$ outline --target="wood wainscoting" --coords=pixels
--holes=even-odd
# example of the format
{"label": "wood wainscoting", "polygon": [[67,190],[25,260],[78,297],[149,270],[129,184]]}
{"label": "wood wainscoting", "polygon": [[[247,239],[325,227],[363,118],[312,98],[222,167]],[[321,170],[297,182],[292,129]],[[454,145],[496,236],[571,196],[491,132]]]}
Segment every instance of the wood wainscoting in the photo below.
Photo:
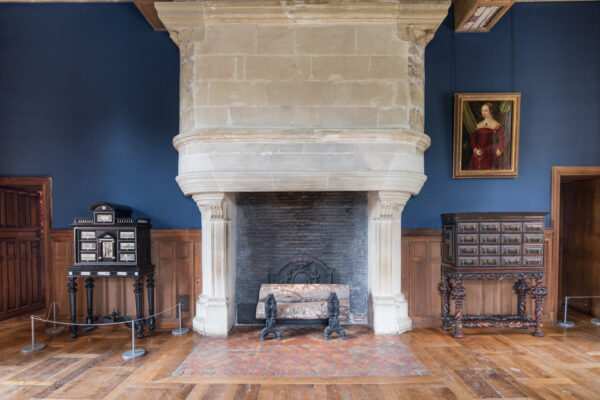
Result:
{"label": "wood wainscoting", "polygon": [[[201,288],[200,266],[201,262],[201,230],[172,229],[174,230],[151,230],[152,261],[155,266],[155,313],[175,306],[179,302],[184,303],[183,320],[184,326],[191,326],[196,299]],[[69,305],[67,289],[68,282],[65,269],[73,265],[73,230],[53,230],[51,234],[51,267],[54,284],[50,289],[52,301],[56,301],[58,318],[67,320],[69,313]],[[95,278],[94,283],[94,316],[107,316],[114,310],[120,315],[135,316],[135,299],[133,291],[133,279],[117,279]],[[78,278],[77,311],[79,318],[84,315],[86,308],[84,280]],[[157,318],[158,327],[174,327],[177,323],[177,310],[173,309]],[[148,310],[145,284],[144,286],[144,314]]]}
{"label": "wood wainscoting", "polygon": [[[152,250],[152,260],[156,270],[156,310],[161,311],[175,305],[179,301],[189,304],[189,311],[183,311],[184,325],[191,326],[196,301],[201,291],[201,230],[174,230],[151,230]],[[402,241],[402,289],[408,298],[410,314],[414,327],[439,327],[441,323],[441,299],[438,287],[441,276],[441,229],[404,229]],[[465,312],[475,314],[483,313],[490,314],[516,313],[516,297],[511,282],[495,281],[465,281],[465,287],[469,294],[465,306]],[[66,270],[73,263],[73,234],[71,230],[53,230],[51,236],[51,265],[53,281],[57,283],[51,287],[52,301],[58,302],[58,316],[63,319],[68,317],[68,300]],[[129,279],[95,279],[94,302],[94,314],[101,316],[107,315],[114,310],[120,314],[135,315],[135,307],[133,291],[133,281]],[[552,263],[553,229],[547,229],[545,235],[547,273],[545,283],[549,291],[548,299],[552,298],[555,285],[555,268]],[[82,278],[78,281],[78,315],[83,316],[85,312],[85,290]],[[174,309],[158,320],[158,326],[174,326],[176,322],[176,313]],[[547,301],[544,306],[544,317],[546,321],[555,321],[556,315],[555,303]],[[527,310],[534,310],[533,302],[529,302]],[[147,313],[147,303],[143,306]]]}
{"label": "wood wainscoting", "polygon": [[[409,306],[409,314],[415,328],[422,327],[441,327],[441,297],[438,288],[441,278],[441,257],[442,233],[441,229],[403,229],[402,234],[402,290],[408,298]],[[465,314],[517,314],[517,298],[513,288],[514,281],[465,281],[464,286],[468,294],[464,306]],[[553,229],[546,229],[545,236],[545,261],[547,269],[545,281],[549,293],[544,306],[544,321],[554,322],[556,318],[556,303],[549,300],[553,298],[552,290],[555,286],[555,268],[553,262]],[[534,303],[532,299],[527,305],[528,313],[533,314]]]}

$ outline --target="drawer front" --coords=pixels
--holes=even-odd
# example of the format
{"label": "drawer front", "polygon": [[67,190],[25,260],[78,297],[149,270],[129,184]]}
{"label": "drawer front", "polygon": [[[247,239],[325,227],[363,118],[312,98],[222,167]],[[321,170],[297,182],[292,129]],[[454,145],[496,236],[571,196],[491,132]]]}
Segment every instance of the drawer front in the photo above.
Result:
{"label": "drawer front", "polygon": [[519,234],[503,234],[501,238],[501,242],[504,244],[521,244],[522,236]]}
{"label": "drawer front", "polygon": [[543,244],[544,238],[543,234],[525,234],[524,237],[524,242],[527,243]]}
{"label": "drawer front", "polygon": [[544,250],[543,246],[524,246],[524,254],[527,255],[543,255],[544,251]]}
{"label": "drawer front", "polygon": [[502,255],[509,255],[507,256],[514,255],[521,255],[521,247],[519,246],[512,246],[504,245],[506,246],[502,246]]}
{"label": "drawer front", "polygon": [[464,233],[477,232],[478,232],[478,223],[472,222],[474,223],[468,222],[464,222],[466,223],[458,223],[458,232]]}
{"label": "drawer front", "polygon": [[524,231],[527,232],[534,232],[543,233],[544,231],[544,223],[542,222],[526,222],[522,225],[524,225]]}
{"label": "drawer front", "polygon": [[500,246],[487,246],[489,245],[484,246],[482,245],[480,249],[481,255],[500,255]]}
{"label": "drawer front", "polygon": [[496,266],[500,265],[500,257],[481,257],[480,260],[481,266]]}
{"label": "drawer front", "polygon": [[543,266],[543,257],[523,257],[524,265],[529,266]]}
{"label": "drawer front", "polygon": [[480,223],[480,231],[483,233],[499,233],[500,231],[500,224],[498,223],[493,223],[489,222],[483,223],[484,222]]}
{"label": "drawer front", "polygon": [[521,223],[513,222],[504,222],[500,225],[502,225],[502,232],[510,233],[512,232],[517,233],[522,231],[522,225]]}
{"label": "drawer front", "polygon": [[458,260],[458,265],[461,266],[469,267],[469,266],[473,267],[478,266],[478,258],[476,257],[459,257]]}
{"label": "drawer front", "polygon": [[474,234],[469,235],[465,234],[459,234],[458,237],[458,243],[461,244],[477,244],[478,242],[478,235]]}
{"label": "drawer front", "polygon": [[503,256],[502,259],[502,265],[509,266],[517,266],[521,265],[521,257],[519,256]]}
{"label": "drawer front", "polygon": [[500,235],[486,234],[482,234],[481,237],[481,244],[499,244],[500,242]]}
{"label": "drawer front", "polygon": [[458,246],[458,252],[459,256],[477,256],[478,254],[478,246],[467,246],[462,245]]}

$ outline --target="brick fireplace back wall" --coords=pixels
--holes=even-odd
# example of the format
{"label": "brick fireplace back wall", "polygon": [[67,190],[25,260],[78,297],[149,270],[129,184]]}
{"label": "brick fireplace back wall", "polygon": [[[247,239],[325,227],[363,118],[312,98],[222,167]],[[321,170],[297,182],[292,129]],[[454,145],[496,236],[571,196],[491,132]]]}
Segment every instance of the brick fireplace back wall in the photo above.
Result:
{"label": "brick fireplace back wall", "polygon": [[237,324],[258,323],[254,316],[260,285],[267,282],[269,269],[282,267],[295,258],[304,256],[318,259],[330,268],[335,268],[339,283],[351,285],[350,323],[367,323],[367,296],[368,292],[367,269],[367,192],[276,192],[270,193],[238,193],[236,199],[237,207],[236,222],[236,285],[235,289],[236,319]]}

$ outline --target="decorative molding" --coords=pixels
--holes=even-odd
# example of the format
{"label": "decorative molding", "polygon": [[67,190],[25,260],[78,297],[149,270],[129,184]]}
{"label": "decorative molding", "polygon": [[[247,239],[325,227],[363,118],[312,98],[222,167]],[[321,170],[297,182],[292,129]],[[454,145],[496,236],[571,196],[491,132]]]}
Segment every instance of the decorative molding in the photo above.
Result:
{"label": "decorative molding", "polygon": [[264,172],[247,173],[225,172],[201,172],[179,175],[176,180],[184,194],[189,195],[215,191],[230,192],[261,192],[294,191],[375,191],[379,190],[392,191],[401,188],[409,193],[417,195],[426,180],[426,176],[420,173],[397,171],[383,172],[379,171],[367,172],[293,172]]}
{"label": "decorative molding", "polygon": [[396,191],[392,192],[381,191],[377,192],[369,192],[370,200],[378,202],[378,209],[374,217],[378,220],[390,220],[400,218],[405,205],[411,196],[411,193],[407,192]]}
{"label": "decorative molding", "polygon": [[430,0],[417,2],[412,0],[388,1],[349,1],[332,0],[316,2],[302,1],[289,2],[257,0],[241,1],[206,1],[155,3],[159,17],[168,30],[180,30],[199,24],[209,23],[220,24],[287,24],[362,23],[366,22],[377,23],[394,22],[413,25],[423,30],[435,30],[447,14],[450,4],[450,0]]}
{"label": "decorative molding", "polygon": [[338,143],[349,144],[375,143],[394,144],[405,144],[414,145],[418,151],[423,152],[429,148],[431,143],[431,138],[424,133],[405,129],[363,129],[357,128],[339,129],[236,129],[202,129],[175,136],[173,142],[175,149],[181,152],[185,145],[200,143],[237,143],[302,144],[334,144]]}
{"label": "decorative molding", "polygon": [[214,221],[227,219],[225,199],[225,193],[205,193],[192,195],[193,199],[196,203],[201,212],[203,221]]}

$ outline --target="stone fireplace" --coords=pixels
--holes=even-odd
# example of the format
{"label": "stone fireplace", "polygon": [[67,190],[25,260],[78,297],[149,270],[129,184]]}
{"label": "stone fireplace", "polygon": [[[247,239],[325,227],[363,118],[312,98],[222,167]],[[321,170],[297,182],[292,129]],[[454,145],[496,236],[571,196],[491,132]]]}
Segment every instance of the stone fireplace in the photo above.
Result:
{"label": "stone fireplace", "polygon": [[194,198],[202,214],[202,293],[196,303],[195,330],[206,335],[225,336],[236,321],[236,228],[238,193],[365,192],[367,256],[363,267],[366,272],[366,308],[369,323],[377,334],[401,333],[411,329],[406,298],[401,291],[401,213],[408,199],[419,192],[425,181],[423,157],[431,141],[424,131],[424,48],[447,13],[450,0],[350,1],[224,1],[155,3],[159,16],[180,49],[180,132],[172,141],[179,152],[179,169],[177,180],[184,194]]}

